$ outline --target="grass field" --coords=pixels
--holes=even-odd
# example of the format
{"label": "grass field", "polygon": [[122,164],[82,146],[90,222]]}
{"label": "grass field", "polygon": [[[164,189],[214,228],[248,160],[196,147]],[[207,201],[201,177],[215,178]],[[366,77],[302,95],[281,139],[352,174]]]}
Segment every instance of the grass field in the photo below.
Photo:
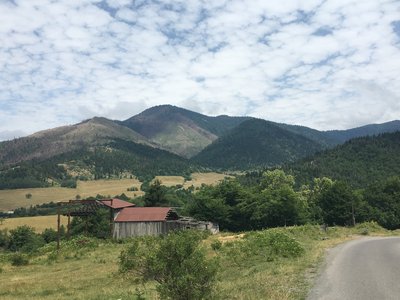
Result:
{"label": "grass field", "polygon": [[199,187],[203,184],[210,185],[214,185],[225,178],[226,177],[232,177],[232,176],[224,174],[214,172],[210,172],[208,173],[195,173],[191,174],[191,180],[184,183],[184,188],[187,188],[193,185],[195,188]]}
{"label": "grass field", "polygon": [[[147,284],[143,285],[130,278],[121,275],[118,271],[118,258],[121,250],[128,245],[109,242],[100,242],[94,250],[88,250],[77,248],[72,251],[62,250],[58,259],[54,261],[54,255],[47,251],[43,251],[37,256],[31,258],[31,262],[28,266],[13,267],[8,260],[8,254],[0,254],[0,299],[135,299],[136,288],[143,291],[146,299],[158,299],[154,289],[154,284]],[[357,238],[360,234],[383,235],[390,235],[395,234],[369,224],[351,228],[330,227],[326,233],[320,230],[318,226],[307,226],[289,227],[271,230],[282,232],[294,238],[304,247],[305,251],[301,257],[295,258],[284,258],[269,260],[262,256],[246,255],[237,260],[230,256],[212,250],[210,245],[217,239],[222,240],[224,244],[233,241],[240,242],[244,234],[235,238],[232,234],[226,233],[209,237],[204,244],[210,256],[220,256],[220,265],[215,299],[304,299],[327,249],[345,241]],[[61,246],[66,249],[65,241]]]}
{"label": "grass field", "polygon": [[[9,230],[14,229],[19,226],[26,225],[34,228],[36,232],[41,233],[44,229],[48,228],[57,229],[57,215],[52,215],[50,216],[38,216],[32,217],[10,218],[4,219],[0,224],[0,230],[5,229]],[[61,216],[61,224],[67,227],[67,217]]]}
{"label": "grass field", "polygon": [[[140,190],[141,182],[136,179],[121,179],[119,180],[107,180],[85,181],[78,181],[76,189],[70,188],[55,187],[45,188],[17,189],[11,190],[0,190],[0,211],[6,211],[21,207],[27,207],[38,204],[62,201],[73,199],[78,195],[82,198],[93,196],[100,194],[106,196],[114,196],[124,193],[128,196],[131,197],[143,195],[143,191],[127,191],[127,188],[136,187]],[[25,194],[30,194],[33,196],[29,199],[26,198]]]}
{"label": "grass field", "polygon": [[[129,197],[133,198],[138,196],[142,196],[144,192],[140,190],[141,182],[136,179],[112,179],[114,180],[77,181],[77,188],[65,188],[59,187],[39,188],[4,190],[0,190],[0,211],[6,211],[21,207],[27,207],[34,205],[52,202],[64,201],[74,199],[78,195],[82,198],[86,198],[91,196],[95,196],[98,194],[110,197],[124,193]],[[208,173],[195,173],[191,174],[192,180],[185,182],[184,178],[180,176],[157,176],[156,179],[159,179],[163,185],[170,186],[174,186],[180,184],[187,188],[191,186],[199,187],[203,184],[211,185],[217,183],[225,178],[231,176],[213,172]],[[139,191],[126,191],[132,187],[136,187]],[[30,199],[25,198],[27,194],[33,195]]]}

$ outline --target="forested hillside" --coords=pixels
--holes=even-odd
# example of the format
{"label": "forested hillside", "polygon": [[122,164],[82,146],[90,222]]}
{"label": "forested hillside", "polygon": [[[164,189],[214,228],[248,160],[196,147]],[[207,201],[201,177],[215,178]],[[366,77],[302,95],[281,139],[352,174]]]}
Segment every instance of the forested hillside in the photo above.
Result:
{"label": "forested hillside", "polygon": [[310,158],[285,166],[285,170],[289,171],[294,174],[298,181],[302,183],[310,182],[315,177],[321,177],[326,176],[335,179],[343,180],[354,186],[363,187],[371,183],[382,180],[391,176],[398,176],[400,172],[400,131],[392,133],[387,133],[376,136],[356,138],[349,141],[333,149],[324,151]]}
{"label": "forested hillside", "polygon": [[238,170],[243,170],[275,166],[288,162],[292,162],[300,158],[313,154],[322,149],[321,145],[305,137],[281,128],[274,123],[258,119],[252,119],[244,122],[206,148],[200,153],[193,158],[193,161],[206,166],[223,169]]}
{"label": "forested hillside", "polygon": [[196,154],[220,136],[249,118],[247,117],[237,117],[223,116],[211,117],[181,108],[170,105],[160,105],[149,109],[120,123],[148,138],[151,141],[174,153],[176,153],[184,157],[190,157]]}
{"label": "forested hillside", "polygon": [[74,125],[60,127],[38,132],[30,136],[3,142],[0,143],[0,167],[34,159],[41,160],[87,147],[92,147],[105,144],[114,139],[120,139],[153,146],[146,138],[126,127],[119,125],[108,119],[96,117]]}
{"label": "forested hillside", "polygon": [[58,155],[46,160],[33,160],[16,165],[10,168],[3,168],[0,172],[0,189],[36,187],[44,187],[54,185],[73,187],[77,178],[84,180],[107,178],[117,178],[125,174],[131,174],[142,180],[148,180],[157,175],[179,175],[188,176],[192,171],[201,169],[185,159],[166,151],[128,141],[118,139],[101,146],[81,149]]}

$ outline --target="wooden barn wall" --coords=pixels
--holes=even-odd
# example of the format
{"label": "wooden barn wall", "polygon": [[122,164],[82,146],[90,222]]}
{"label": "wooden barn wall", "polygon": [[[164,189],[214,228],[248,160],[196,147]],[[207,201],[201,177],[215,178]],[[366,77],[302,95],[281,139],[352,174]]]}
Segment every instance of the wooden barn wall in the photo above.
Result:
{"label": "wooden barn wall", "polygon": [[171,230],[178,228],[175,223],[159,222],[114,222],[114,232],[113,237],[118,239],[119,238],[123,238],[135,236],[154,235],[167,234]]}
{"label": "wooden barn wall", "polygon": [[157,235],[166,234],[172,230],[183,229],[187,229],[210,230],[214,234],[220,231],[217,224],[210,223],[206,224],[187,224],[181,223],[174,221],[160,221],[158,222],[114,222],[114,228],[113,237],[117,239],[131,237],[136,236],[153,235]]}

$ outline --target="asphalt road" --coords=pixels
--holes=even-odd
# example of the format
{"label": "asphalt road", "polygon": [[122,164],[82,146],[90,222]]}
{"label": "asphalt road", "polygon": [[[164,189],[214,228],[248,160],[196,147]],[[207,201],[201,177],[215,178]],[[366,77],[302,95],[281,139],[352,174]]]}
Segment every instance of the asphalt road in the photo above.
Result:
{"label": "asphalt road", "polygon": [[320,299],[331,300],[335,299],[339,300],[371,300],[400,299],[400,237],[380,238],[374,238],[368,237],[346,243],[332,249],[328,254],[325,265],[307,299],[310,300]]}

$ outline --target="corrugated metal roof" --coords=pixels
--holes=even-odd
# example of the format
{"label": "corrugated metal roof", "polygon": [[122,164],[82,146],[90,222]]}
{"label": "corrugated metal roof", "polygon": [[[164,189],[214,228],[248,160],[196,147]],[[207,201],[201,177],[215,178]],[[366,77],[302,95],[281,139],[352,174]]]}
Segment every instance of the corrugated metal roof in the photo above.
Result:
{"label": "corrugated metal roof", "polygon": [[127,207],[131,207],[135,206],[135,204],[125,201],[121,200],[117,198],[112,198],[114,199],[104,199],[99,201],[103,203],[103,204],[114,209],[124,208]]}
{"label": "corrugated metal roof", "polygon": [[164,221],[174,219],[178,219],[178,215],[171,208],[167,207],[128,207],[121,210],[117,216],[114,222],[134,222],[157,221]]}

